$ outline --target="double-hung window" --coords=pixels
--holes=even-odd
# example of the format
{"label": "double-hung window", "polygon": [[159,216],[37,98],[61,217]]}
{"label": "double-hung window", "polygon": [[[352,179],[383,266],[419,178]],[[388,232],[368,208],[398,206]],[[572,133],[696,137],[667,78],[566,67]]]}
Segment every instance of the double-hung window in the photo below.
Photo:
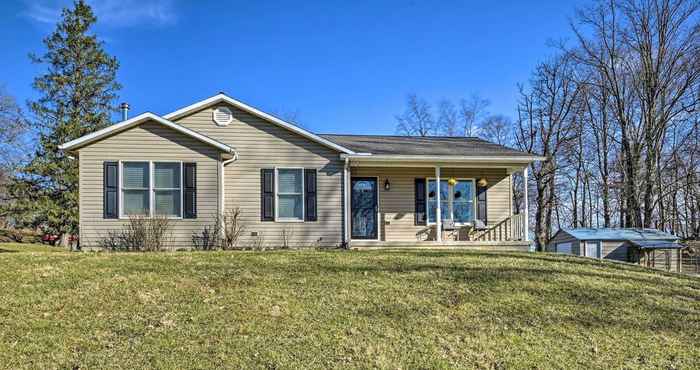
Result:
{"label": "double-hung window", "polygon": [[303,175],[304,171],[300,168],[277,168],[276,184],[277,208],[276,214],[279,221],[304,221],[304,195],[303,186],[304,182]]}
{"label": "double-hung window", "polygon": [[121,190],[122,196],[121,215],[125,217],[134,215],[153,216],[182,217],[182,162],[122,162]]}
{"label": "double-hung window", "polygon": [[150,215],[150,162],[122,162],[122,182],[121,186],[122,196],[122,214],[125,216],[140,215]]}
{"label": "double-hung window", "polygon": [[[474,203],[475,192],[474,181],[470,179],[460,179],[453,185],[449,184],[447,180],[441,180],[439,188],[440,194],[440,198],[441,220],[453,220],[455,224],[461,224],[473,221],[475,213]],[[437,214],[437,181],[433,179],[428,179],[426,188],[427,194],[427,200],[426,204],[429,223],[435,223]]]}
{"label": "double-hung window", "polygon": [[175,217],[181,217],[181,201],[182,197],[181,178],[181,163],[177,162],[154,162],[153,167],[154,189],[153,187],[154,204],[155,208],[154,211],[156,215]]}

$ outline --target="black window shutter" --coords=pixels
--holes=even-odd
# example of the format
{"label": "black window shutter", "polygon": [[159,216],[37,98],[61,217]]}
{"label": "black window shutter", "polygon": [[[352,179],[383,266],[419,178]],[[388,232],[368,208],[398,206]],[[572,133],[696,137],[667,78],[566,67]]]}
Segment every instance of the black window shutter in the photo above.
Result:
{"label": "black window shutter", "polygon": [[487,187],[483,187],[477,186],[477,219],[478,219],[484,222],[484,224],[487,224]]}
{"label": "black window shutter", "polygon": [[415,225],[426,225],[426,199],[425,178],[415,178],[415,213],[414,218]]}
{"label": "black window shutter", "polygon": [[305,186],[304,190],[305,192],[305,221],[317,221],[317,174],[316,169],[304,169]]}
{"label": "black window shutter", "polygon": [[184,218],[189,219],[197,218],[197,213],[196,170],[196,163],[183,163],[184,171],[184,210],[183,214]]}
{"label": "black window shutter", "polygon": [[103,197],[103,218],[108,219],[115,219],[119,217],[118,213],[119,195],[118,189],[119,177],[118,162],[103,162],[103,188],[104,192]]}
{"label": "black window shutter", "polygon": [[261,221],[274,221],[275,215],[274,211],[275,207],[274,184],[275,183],[274,176],[274,169],[261,169]]}

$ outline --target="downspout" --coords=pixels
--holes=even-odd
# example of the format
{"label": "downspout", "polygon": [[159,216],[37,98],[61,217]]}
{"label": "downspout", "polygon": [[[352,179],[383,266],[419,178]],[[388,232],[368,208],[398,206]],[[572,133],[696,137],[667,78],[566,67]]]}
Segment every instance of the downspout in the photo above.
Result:
{"label": "downspout", "polygon": [[[223,218],[225,211],[225,172],[224,167],[238,159],[238,153],[234,152],[233,158],[227,160],[223,160],[219,162],[218,174],[219,182],[219,190],[218,208],[219,217]],[[223,233],[223,225],[220,224],[221,230],[219,231]]]}

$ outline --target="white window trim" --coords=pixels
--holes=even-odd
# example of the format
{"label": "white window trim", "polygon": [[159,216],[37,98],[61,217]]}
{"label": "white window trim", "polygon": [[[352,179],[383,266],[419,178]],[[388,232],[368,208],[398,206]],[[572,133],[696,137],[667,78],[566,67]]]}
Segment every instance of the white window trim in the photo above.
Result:
{"label": "white window trim", "polygon": [[[437,179],[434,177],[428,177],[425,181],[425,209],[426,225],[436,225],[436,222],[430,222],[429,219],[429,180],[435,181]],[[464,178],[456,178],[457,181],[471,181],[473,185],[473,189],[472,210],[473,219],[476,220],[476,203],[477,199],[476,190],[476,178],[471,178],[466,177]],[[474,221],[470,221],[466,222],[455,222],[455,226],[463,226],[472,225]],[[441,181],[448,181],[449,177],[443,179],[441,176]],[[447,201],[453,196],[451,191]],[[454,219],[453,211],[450,218]],[[448,189],[453,186],[448,185]],[[437,189],[439,192],[439,184]]]}
{"label": "white window trim", "polygon": [[[149,195],[149,208],[147,217],[152,218],[155,216],[155,196],[154,173],[154,169],[155,163],[180,163],[180,216],[167,216],[167,219],[179,220],[183,219],[184,211],[184,174],[183,170],[184,168],[183,161],[173,160],[138,160],[119,160],[119,179],[118,183],[119,205],[119,219],[129,219],[129,215],[124,214],[123,203],[123,163],[148,163],[149,173],[149,185],[148,189]],[[160,188],[157,190],[170,190],[165,188]],[[173,188],[172,190],[177,190]]]}
{"label": "white window trim", "polygon": [[[301,223],[305,222],[305,215],[306,211],[305,206],[305,172],[303,167],[274,167],[274,179],[275,213],[275,222],[284,223]],[[278,188],[279,174],[279,170],[301,170],[301,183],[302,189],[301,193],[302,205],[302,212],[301,219],[293,218],[283,218],[279,217],[279,193]]]}

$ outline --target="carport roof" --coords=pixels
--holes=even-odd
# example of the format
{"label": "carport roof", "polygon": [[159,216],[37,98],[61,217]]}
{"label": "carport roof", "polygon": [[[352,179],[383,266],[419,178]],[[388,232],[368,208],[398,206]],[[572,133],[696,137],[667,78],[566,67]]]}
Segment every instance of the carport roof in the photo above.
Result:
{"label": "carport roof", "polygon": [[678,241],[678,237],[669,233],[654,229],[632,228],[577,228],[573,229],[564,229],[562,230],[579,240],[659,240]]}

